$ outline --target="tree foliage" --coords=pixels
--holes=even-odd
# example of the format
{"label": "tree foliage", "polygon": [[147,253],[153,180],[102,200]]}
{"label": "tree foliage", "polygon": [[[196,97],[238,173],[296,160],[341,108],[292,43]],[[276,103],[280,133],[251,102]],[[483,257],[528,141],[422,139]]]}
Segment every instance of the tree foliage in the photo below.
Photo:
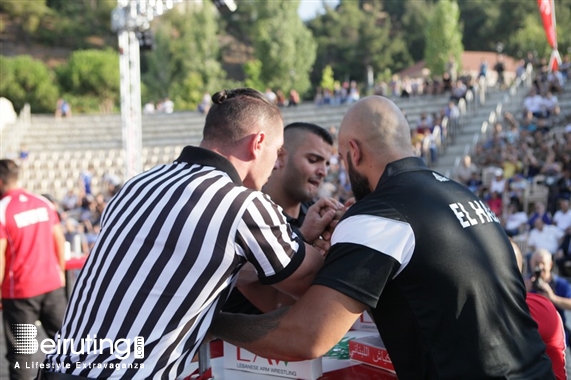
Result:
{"label": "tree foliage", "polygon": [[311,86],[309,75],[315,60],[317,45],[310,31],[303,23],[297,14],[297,9],[300,1],[284,0],[275,0],[258,4],[258,19],[251,31],[250,37],[254,48],[256,59],[262,62],[260,78],[266,85],[275,89],[280,89],[286,93],[291,89],[296,89],[300,94],[304,94]]}
{"label": "tree foliage", "polygon": [[153,100],[168,96],[173,99],[178,109],[194,109],[200,101],[205,91],[212,92],[219,91],[227,75],[221,65],[217,12],[212,4],[205,2],[202,7],[194,7],[189,3],[181,10],[172,10],[161,17],[160,22],[156,24],[155,35],[155,46],[153,50],[145,55],[143,80],[148,89],[148,96]]}
{"label": "tree foliage", "polygon": [[262,66],[262,62],[258,59],[254,59],[245,63],[243,67],[244,72],[246,77],[244,83],[245,87],[253,88],[264,92],[265,87],[265,83],[261,79]]}
{"label": "tree foliage", "polygon": [[357,2],[345,0],[341,2],[336,10],[327,7],[324,14],[310,21],[308,25],[313,32],[318,43],[318,58],[314,70],[315,75],[314,82],[320,82],[320,74],[326,65],[331,65],[336,75],[338,80],[346,81],[350,80],[365,81],[367,74],[366,66],[370,65],[376,73],[386,68],[397,71],[409,65],[412,61],[401,34],[392,32],[390,20],[382,14],[382,9],[379,3],[368,2],[361,5]]}
{"label": "tree foliage", "polygon": [[446,64],[452,56],[456,62],[461,62],[461,56],[463,51],[461,27],[459,23],[460,12],[457,3],[453,0],[440,0],[436,5],[434,11],[427,27],[425,55],[426,66],[430,69],[433,74],[439,75],[443,74],[446,68]]}
{"label": "tree foliage", "polygon": [[13,104],[16,111],[19,112],[27,102],[30,104],[32,112],[53,112],[58,96],[58,88],[54,81],[53,75],[44,63],[31,57],[26,55],[14,57],[7,57],[0,55],[0,96],[9,99]]}
{"label": "tree foliage", "polygon": [[63,91],[69,96],[71,94],[77,98],[76,105],[71,102],[78,111],[90,111],[82,108],[91,108],[93,104],[97,104],[104,109],[108,109],[118,104],[120,93],[119,57],[117,53],[109,48],[105,50],[79,50],[72,53],[67,63],[57,69],[59,81]]}

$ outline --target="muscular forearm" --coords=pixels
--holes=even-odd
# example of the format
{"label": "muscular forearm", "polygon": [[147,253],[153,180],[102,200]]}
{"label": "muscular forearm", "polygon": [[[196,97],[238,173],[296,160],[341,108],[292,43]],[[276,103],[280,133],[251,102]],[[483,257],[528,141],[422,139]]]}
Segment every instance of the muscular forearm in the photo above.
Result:
{"label": "muscular forearm", "polygon": [[290,307],[283,307],[267,314],[255,315],[220,313],[214,321],[211,327],[210,333],[215,337],[223,340],[252,352],[257,355],[268,358],[283,360],[296,361],[310,359],[318,356],[307,351],[307,345],[302,341],[304,337],[294,333],[280,325],[284,316],[290,311]]}

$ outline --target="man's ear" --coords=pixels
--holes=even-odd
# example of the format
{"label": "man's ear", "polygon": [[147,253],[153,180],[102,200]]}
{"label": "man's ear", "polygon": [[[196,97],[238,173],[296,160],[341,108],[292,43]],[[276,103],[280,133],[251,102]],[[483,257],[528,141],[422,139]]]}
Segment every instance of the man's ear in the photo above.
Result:
{"label": "man's ear", "polygon": [[263,145],[264,145],[267,138],[265,132],[261,131],[251,136],[250,143],[250,151],[254,158],[255,158],[259,157],[262,151]]}
{"label": "man's ear", "polygon": [[358,141],[350,138],[349,143],[349,153],[353,163],[356,166],[360,164],[363,158],[362,151],[360,145]]}
{"label": "man's ear", "polygon": [[274,166],[274,170],[282,168],[286,165],[285,164],[287,156],[287,152],[286,148],[282,147],[278,150],[278,155]]}

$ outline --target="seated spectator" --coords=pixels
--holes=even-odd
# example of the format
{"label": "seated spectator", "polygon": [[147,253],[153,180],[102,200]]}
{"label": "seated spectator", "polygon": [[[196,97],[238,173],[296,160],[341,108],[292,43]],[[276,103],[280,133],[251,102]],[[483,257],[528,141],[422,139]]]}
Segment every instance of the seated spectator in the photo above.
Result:
{"label": "seated spectator", "polygon": [[277,100],[277,96],[275,92],[274,93],[270,87],[267,87],[264,93],[264,94],[269,101],[274,104],[276,104]]}
{"label": "seated spectator", "polygon": [[[516,174],[513,178],[509,185],[509,193],[510,199],[516,199],[520,202],[524,202],[524,196],[525,192],[529,185],[529,183],[522,174]],[[526,218],[527,220],[527,215]]]}
{"label": "seated spectator", "polygon": [[355,102],[360,99],[360,94],[359,90],[357,86],[357,82],[355,81],[351,81],[349,90],[347,98],[347,103],[351,103]]}
{"label": "seated spectator", "polygon": [[501,194],[495,191],[494,191],[490,193],[490,197],[486,200],[486,202],[490,210],[499,218],[502,216],[503,208],[503,202]]}
{"label": "seated spectator", "polygon": [[202,99],[197,108],[199,112],[203,114],[207,114],[210,108],[211,104],[211,95],[207,92],[206,91],[203,95]]}
{"label": "seated spectator", "polygon": [[146,103],[145,104],[143,108],[143,114],[154,114],[155,112],[155,106],[153,102],[151,101],[150,101]]}
{"label": "seated spectator", "polygon": [[64,211],[67,211],[72,210],[77,208],[81,205],[81,201],[77,194],[75,193],[75,189],[72,188],[71,187],[63,198],[61,202],[61,205]]}
{"label": "seated spectator", "polygon": [[554,69],[547,74],[547,91],[553,92],[556,93],[561,93],[564,85],[565,84],[565,80],[562,74],[558,69]]}
{"label": "seated spectator", "polygon": [[467,90],[466,86],[461,80],[457,80],[452,86],[450,99],[456,101],[457,103],[460,99],[465,98]]}
{"label": "seated spectator", "polygon": [[531,229],[535,226],[535,221],[539,218],[543,220],[544,224],[548,225],[552,224],[552,217],[550,213],[546,210],[546,206],[543,202],[537,201],[534,205],[534,210],[529,216],[528,223]]}
{"label": "seated spectator", "polygon": [[535,89],[532,88],[529,93],[523,101],[524,116],[531,114],[534,118],[541,118],[546,117],[545,108],[545,103],[543,98],[537,93]]}
{"label": "seated spectator", "polygon": [[163,112],[169,114],[173,113],[174,109],[174,102],[167,97],[167,98],[164,99],[163,106]]}
{"label": "seated spectator", "polygon": [[504,173],[503,169],[499,168],[497,168],[494,172],[494,176],[491,181],[489,191],[491,193],[497,193],[501,196],[502,195],[507,191],[508,187],[508,181],[503,177]]}
{"label": "seated spectator", "polygon": [[547,117],[555,115],[557,115],[560,113],[560,109],[558,99],[552,92],[547,92],[547,93],[544,99],[544,105]]}
{"label": "seated spectator", "polygon": [[571,232],[567,231],[563,237],[560,244],[555,257],[556,262],[560,275],[567,277],[571,277]]}
{"label": "seated spectator", "polygon": [[478,171],[477,167],[472,161],[470,155],[465,155],[458,166],[455,167],[454,174],[457,180],[461,183],[465,185],[472,179],[472,173]]}
{"label": "seated spectator", "polygon": [[528,245],[531,253],[539,249],[545,249],[553,256],[558,250],[560,240],[564,235],[563,231],[555,226],[545,224],[541,218],[537,218],[534,223],[534,227],[530,230],[528,238]]}
{"label": "seated spectator", "polygon": [[565,327],[567,345],[569,345],[569,331],[565,323],[566,319],[564,310],[571,310],[571,285],[563,278],[558,276],[552,272],[553,265],[552,254],[548,251],[544,249],[538,249],[533,255],[531,259],[531,276],[525,281],[528,292],[538,293],[545,296],[553,303],[560,315]]}
{"label": "seated spectator", "polygon": [[567,232],[571,231],[571,214],[570,203],[569,199],[561,198],[558,203],[559,203],[559,209],[554,213],[553,218],[553,224],[563,231],[563,232]]}
{"label": "seated spectator", "polygon": [[523,210],[521,203],[517,200],[512,200],[509,205],[507,213],[505,218],[503,218],[504,222],[504,228],[507,235],[511,237],[520,234],[524,229],[527,224],[527,214]]}
{"label": "seated spectator", "polygon": [[471,177],[469,181],[466,184],[469,189],[474,193],[481,197],[482,193],[482,188],[483,184],[478,171],[474,171],[476,172],[473,172]]}
{"label": "seated spectator", "polygon": [[291,89],[289,93],[289,98],[288,105],[289,107],[296,106],[300,103],[300,97],[298,93],[295,89]]}

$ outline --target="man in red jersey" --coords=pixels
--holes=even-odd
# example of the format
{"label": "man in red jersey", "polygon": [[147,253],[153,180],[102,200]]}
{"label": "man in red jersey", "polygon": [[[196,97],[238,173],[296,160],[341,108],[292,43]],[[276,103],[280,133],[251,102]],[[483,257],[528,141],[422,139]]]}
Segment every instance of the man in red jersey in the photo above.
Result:
{"label": "man in red jersey", "polygon": [[66,305],[64,273],[65,267],[64,247],[65,239],[57,213],[52,203],[43,197],[28,192],[18,187],[18,167],[13,160],[0,159],[0,275],[1,293],[0,304],[3,308],[3,318],[7,349],[7,358],[10,364],[10,379],[29,379],[34,377],[37,371],[25,364],[31,357],[29,350],[22,350],[15,346],[18,336],[15,329],[22,324],[34,325],[37,320],[41,322],[48,336],[52,339],[61,326]]}

